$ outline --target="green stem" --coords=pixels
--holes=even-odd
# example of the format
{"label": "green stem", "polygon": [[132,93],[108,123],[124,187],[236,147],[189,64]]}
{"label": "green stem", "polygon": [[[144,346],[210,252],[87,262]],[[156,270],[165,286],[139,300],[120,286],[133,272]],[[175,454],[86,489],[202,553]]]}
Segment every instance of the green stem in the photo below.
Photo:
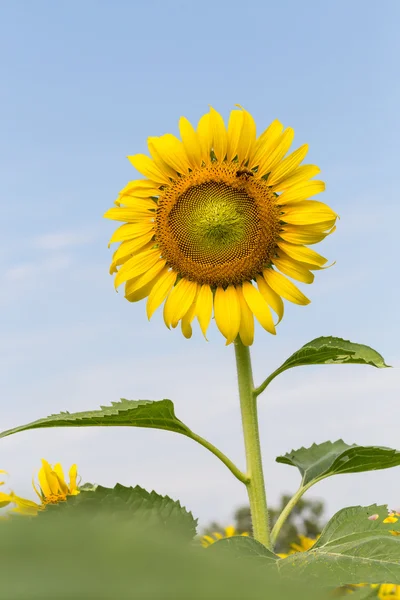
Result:
{"label": "green stem", "polygon": [[196,441],[201,445],[206,448],[216,456],[224,463],[237,479],[241,481],[242,483],[247,484],[248,478],[228,457],[212,444],[200,436],[191,431],[190,434],[184,434]]}
{"label": "green stem", "polygon": [[315,481],[305,486],[300,485],[300,487],[288,502],[282,511],[277,520],[272,530],[271,535],[271,540],[272,546],[274,546],[278,537],[280,531],[283,525],[296,504],[303,495],[311,486]]}
{"label": "green stem", "polygon": [[254,388],[249,348],[245,347],[238,336],[235,342],[235,350],[242,420],[246,457],[248,480],[246,484],[250,505],[254,538],[269,548],[271,547],[265,486],[263,473],[258,423],[256,397],[254,393]]}
{"label": "green stem", "polygon": [[261,385],[256,388],[255,388],[254,392],[255,396],[257,396],[261,394],[267,387],[275,377],[286,370],[286,367],[285,369],[281,368],[283,369],[278,369],[268,377],[267,377]]}

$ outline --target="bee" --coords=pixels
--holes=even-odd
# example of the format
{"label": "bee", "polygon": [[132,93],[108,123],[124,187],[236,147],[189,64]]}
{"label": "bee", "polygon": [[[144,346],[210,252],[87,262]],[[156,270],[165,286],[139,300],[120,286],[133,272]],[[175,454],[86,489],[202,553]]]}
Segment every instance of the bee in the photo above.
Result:
{"label": "bee", "polygon": [[251,177],[254,177],[254,173],[251,171],[247,169],[241,169],[236,172],[236,176],[237,178],[242,177],[247,180]]}

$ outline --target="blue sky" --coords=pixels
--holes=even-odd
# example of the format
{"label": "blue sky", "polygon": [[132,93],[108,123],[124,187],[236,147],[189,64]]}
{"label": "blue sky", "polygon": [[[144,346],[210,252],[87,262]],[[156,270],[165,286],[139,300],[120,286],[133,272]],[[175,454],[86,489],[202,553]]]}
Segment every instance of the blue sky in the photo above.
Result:
{"label": "blue sky", "polygon": [[[1,430],[56,412],[92,409],[122,397],[174,400],[179,417],[243,465],[243,457],[233,351],[214,330],[207,344],[197,329],[191,341],[164,327],[160,313],[148,324],[143,303],[132,305],[115,293],[108,269],[111,253],[106,246],[115,224],[101,219],[121,188],[137,175],[125,156],[146,151],[146,137],[176,131],[181,114],[196,122],[211,104],[226,117],[237,102],[254,114],[260,132],[276,117],[296,131],[295,146],[310,143],[309,161],[320,165],[327,188],[323,199],[341,215],[338,231],[317,248],[337,264],[317,275],[315,284],[305,290],[313,301],[308,307],[288,306],[276,338],[258,329],[252,351],[256,381],[260,381],[302,344],[320,335],[335,335],[374,346],[393,365],[399,365],[398,194],[398,155],[400,87],[398,73],[400,5],[394,0],[379,4],[339,0],[332,2],[286,0],[279,3],[218,1],[211,4],[183,2],[72,1],[59,3],[19,1],[0,6],[0,168],[1,196],[0,375]],[[20,493],[31,493],[30,482],[42,456],[53,462],[78,463],[83,479],[109,485],[116,483],[138,484],[181,499],[205,524],[213,518],[228,522],[233,509],[247,500],[241,486],[214,458],[191,441],[166,432],[119,429],[33,431],[0,441],[0,467],[10,471],[9,485]],[[277,379],[260,401],[260,419],[269,497],[275,502],[281,492],[294,491],[299,479],[293,469],[274,463],[275,456],[302,445],[343,437],[349,443],[378,444],[400,448],[398,428],[400,378],[397,369],[383,371],[365,367],[336,366],[293,370]],[[400,508],[396,470],[330,479],[310,493],[327,499],[328,515],[344,505],[384,502]]]}

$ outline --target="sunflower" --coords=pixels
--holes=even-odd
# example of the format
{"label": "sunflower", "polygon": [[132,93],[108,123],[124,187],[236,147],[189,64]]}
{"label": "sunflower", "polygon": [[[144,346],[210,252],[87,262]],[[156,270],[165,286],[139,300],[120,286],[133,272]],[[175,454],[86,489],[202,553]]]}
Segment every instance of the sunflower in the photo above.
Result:
{"label": "sunflower", "polygon": [[307,305],[310,301],[288,277],[309,285],[314,279],[313,271],[323,269],[328,260],[307,246],[321,241],[334,230],[337,216],[327,205],[309,198],[323,191],[326,185],[321,181],[312,179],[320,170],[314,165],[300,165],[307,153],[308,145],[304,145],[285,157],[292,143],[295,131],[276,120],[257,138],[254,118],[241,107],[231,112],[227,129],[220,114],[212,108],[200,120],[196,131],[184,116],[179,121],[181,140],[170,134],[148,138],[150,157],[140,154],[128,157],[131,163],[146,178],[132,181],[120,192],[115,208],[108,210],[104,217],[124,222],[113,234],[110,243],[121,242],[113,256],[110,273],[116,273],[115,287],[125,283],[125,297],[133,303],[147,297],[147,318],[164,302],[163,316],[166,326],[175,328],[180,321],[184,337],[191,338],[193,321],[196,317],[205,337],[213,313],[218,328],[229,344],[239,335],[244,345],[252,345],[254,335],[254,316],[264,329],[275,335],[275,324],[271,309],[277,314],[277,323],[282,319],[284,310],[282,298],[299,305]]}
{"label": "sunflower", "polygon": [[201,536],[200,541],[201,545],[206,548],[218,541],[222,539],[229,538],[236,536],[243,536],[248,537],[250,533],[246,532],[242,533],[238,533],[235,527],[231,525],[224,528],[223,533],[217,531],[212,533]]}
{"label": "sunflower", "polygon": [[69,471],[69,483],[66,481],[62,467],[60,463],[55,464],[53,468],[46,460],[42,459],[42,466],[38,473],[39,489],[33,481],[33,487],[40,500],[43,507],[49,504],[54,504],[66,500],[67,496],[76,495],[80,493],[77,485],[77,468],[76,464],[72,465]]}
{"label": "sunflower", "polygon": [[290,548],[288,553],[280,553],[277,555],[281,558],[286,558],[290,555],[300,552],[304,552],[312,548],[316,542],[319,536],[316,539],[308,537],[299,533],[298,536],[299,542],[294,542],[290,544]]}
{"label": "sunflower", "polygon": [[[11,512],[29,516],[36,516],[40,510],[45,509],[48,504],[56,504],[66,500],[67,496],[76,495],[80,493],[77,483],[77,465],[72,465],[69,471],[69,483],[66,481],[62,467],[58,462],[53,468],[46,460],[42,459],[42,466],[38,473],[39,487],[33,482],[33,487],[40,500],[40,504],[28,499],[17,496],[12,490],[9,494],[0,493],[0,508],[9,504],[15,505]],[[0,469],[0,473],[6,473],[6,472]],[[0,486],[4,483],[0,481]]]}

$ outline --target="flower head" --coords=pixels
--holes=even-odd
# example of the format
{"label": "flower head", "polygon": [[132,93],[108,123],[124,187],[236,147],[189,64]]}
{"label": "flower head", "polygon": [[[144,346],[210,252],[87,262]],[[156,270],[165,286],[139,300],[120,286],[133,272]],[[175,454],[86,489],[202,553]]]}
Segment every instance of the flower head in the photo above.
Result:
{"label": "flower head", "polygon": [[304,552],[312,548],[316,542],[318,538],[316,539],[310,538],[302,534],[298,534],[299,543],[295,542],[290,544],[290,549],[288,553],[280,553],[277,555],[281,558],[285,558],[293,554],[300,552]]}
{"label": "flower head", "polygon": [[[35,516],[49,504],[53,504],[67,500],[67,496],[79,494],[79,490],[77,486],[77,469],[76,465],[72,465],[69,471],[69,482],[67,485],[62,467],[58,462],[53,468],[46,460],[42,459],[42,466],[38,473],[39,487],[33,482],[33,487],[40,500],[40,504],[28,499],[17,496],[12,490],[9,494],[0,492],[0,508],[12,504],[16,505],[11,512],[29,516]],[[1,474],[6,472],[0,470]],[[0,486],[4,483],[0,481]]]}
{"label": "flower head", "polygon": [[400,585],[392,584],[380,584],[378,591],[378,597],[382,600],[400,600]]}
{"label": "flower head", "polygon": [[244,345],[251,345],[254,337],[254,316],[267,332],[276,333],[271,308],[280,322],[284,311],[282,298],[303,306],[310,301],[287,277],[308,284],[314,280],[313,271],[322,269],[328,260],[307,247],[322,240],[335,229],[336,214],[325,204],[308,199],[324,190],[324,182],[313,179],[320,169],[313,165],[300,165],[308,151],[306,143],[286,157],[295,133],[276,120],[257,138],[254,118],[242,108],[231,112],[227,129],[220,114],[210,107],[210,112],[201,117],[196,131],[184,116],[179,121],[181,140],[170,134],[147,139],[151,158],[141,154],[128,157],[132,164],[146,178],[132,181],[120,192],[115,208],[108,210],[104,217],[124,222],[113,234],[110,243],[121,242],[112,259],[110,273],[116,273],[115,286],[125,283],[125,297],[132,302],[147,298],[147,318],[164,302],[164,321],[168,328],[181,324],[183,335],[189,339],[192,334],[191,323],[196,317],[205,336],[213,313],[218,328],[229,344],[239,335]]}
{"label": "flower head", "polygon": [[67,496],[80,494],[77,485],[77,465],[72,465],[69,471],[69,484],[66,482],[61,464],[57,463],[53,468],[46,460],[42,459],[42,466],[38,473],[39,489],[33,481],[33,486],[43,506],[60,502],[66,500]]}
{"label": "flower head", "polygon": [[223,533],[219,532],[213,532],[213,533],[201,536],[200,541],[201,545],[206,548],[207,547],[222,539],[229,538],[235,536],[249,536],[249,533],[246,532],[242,533],[237,532],[234,526],[229,526],[224,528]]}

